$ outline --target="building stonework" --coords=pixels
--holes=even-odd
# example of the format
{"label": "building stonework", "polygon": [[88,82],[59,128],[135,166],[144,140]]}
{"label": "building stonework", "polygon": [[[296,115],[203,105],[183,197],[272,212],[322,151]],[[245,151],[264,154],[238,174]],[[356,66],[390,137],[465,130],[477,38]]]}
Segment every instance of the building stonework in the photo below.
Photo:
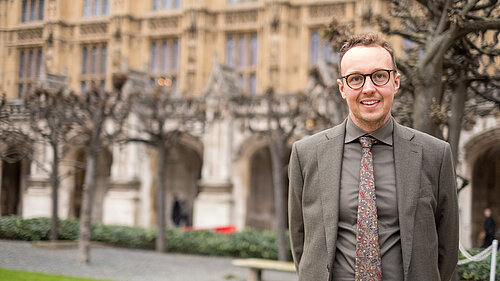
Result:
{"label": "building stonework", "polygon": [[[110,90],[112,73],[125,71],[136,88],[145,91],[159,85],[179,96],[206,96],[209,102],[220,103],[230,96],[240,94],[259,95],[272,86],[278,94],[306,91],[310,69],[321,61],[336,61],[336,56],[320,36],[321,30],[334,17],[351,24],[357,32],[369,31],[371,27],[362,24],[368,1],[373,14],[382,13],[388,9],[384,0],[282,0],[185,0],[181,1],[83,0],[0,0],[0,93],[6,93],[8,100],[20,104],[24,96],[37,86],[63,88],[83,93],[93,85]],[[201,229],[234,224],[238,230],[245,227],[272,228],[274,212],[270,158],[266,140],[242,128],[242,123],[226,114],[224,118],[211,122],[202,134],[184,135],[179,145],[170,153],[166,170],[167,202],[167,218],[171,218],[174,199],[183,202],[189,223]],[[104,223],[148,227],[155,226],[156,217],[156,156],[154,150],[139,144],[129,144],[125,146],[114,145],[102,151],[99,158],[97,180],[92,220]],[[481,208],[500,203],[482,198],[500,193],[500,164],[494,157],[500,159],[500,121],[498,117],[482,118],[471,131],[465,131],[461,137],[458,173],[471,181],[459,194],[461,229],[461,241],[466,246],[476,245],[478,232],[482,223]],[[50,177],[40,165],[50,166],[50,148],[38,144],[34,159],[13,163],[2,161],[0,189],[0,215],[17,214],[26,217],[50,216]],[[61,167],[61,173],[66,175],[59,189],[59,217],[74,218],[79,216],[85,170],[74,166],[85,161],[85,151],[80,147],[72,147],[66,155]],[[483,174],[479,171],[485,161],[496,167]],[[397,53],[401,51],[401,39],[390,38]],[[225,66],[230,66],[234,73],[225,73]],[[500,216],[500,209],[493,207],[493,213]],[[129,123],[138,122],[131,117]]]}

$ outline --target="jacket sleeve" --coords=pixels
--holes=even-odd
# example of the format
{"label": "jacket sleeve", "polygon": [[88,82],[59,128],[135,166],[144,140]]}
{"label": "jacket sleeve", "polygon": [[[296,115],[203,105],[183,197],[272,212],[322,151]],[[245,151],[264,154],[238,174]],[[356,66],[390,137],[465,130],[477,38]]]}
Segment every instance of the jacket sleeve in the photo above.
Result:
{"label": "jacket sleeve", "polygon": [[450,280],[455,271],[458,259],[459,222],[458,215],[458,207],[457,196],[456,179],[450,144],[446,143],[443,153],[439,176],[438,203],[436,215],[436,225],[438,237],[438,263],[441,280]]}
{"label": "jacket sleeve", "polygon": [[304,226],[302,204],[302,199],[303,181],[302,170],[300,165],[296,143],[293,144],[288,172],[289,180],[289,222],[290,234],[291,250],[297,271],[303,251],[304,241]]}

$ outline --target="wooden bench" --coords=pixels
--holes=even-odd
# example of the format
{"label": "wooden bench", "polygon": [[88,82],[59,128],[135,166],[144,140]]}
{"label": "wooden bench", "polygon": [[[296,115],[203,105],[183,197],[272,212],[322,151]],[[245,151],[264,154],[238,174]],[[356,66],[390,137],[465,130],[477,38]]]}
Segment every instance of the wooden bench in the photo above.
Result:
{"label": "wooden bench", "polygon": [[277,261],[273,260],[259,259],[237,259],[232,261],[233,266],[244,267],[249,268],[250,272],[248,281],[262,281],[262,271],[267,270],[283,272],[296,272],[294,263],[290,262]]}

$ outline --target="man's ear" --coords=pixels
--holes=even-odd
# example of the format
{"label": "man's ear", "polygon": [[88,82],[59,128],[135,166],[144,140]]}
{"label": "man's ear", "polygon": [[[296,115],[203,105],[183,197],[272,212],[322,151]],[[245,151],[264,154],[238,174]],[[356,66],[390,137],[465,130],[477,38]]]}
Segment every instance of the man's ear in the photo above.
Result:
{"label": "man's ear", "polygon": [[397,71],[395,77],[394,81],[395,83],[395,94],[397,93],[400,87],[400,75]]}
{"label": "man's ear", "polygon": [[343,99],[347,98],[345,96],[344,89],[344,85],[341,79],[337,79],[337,83],[339,88],[339,90],[341,94]]}

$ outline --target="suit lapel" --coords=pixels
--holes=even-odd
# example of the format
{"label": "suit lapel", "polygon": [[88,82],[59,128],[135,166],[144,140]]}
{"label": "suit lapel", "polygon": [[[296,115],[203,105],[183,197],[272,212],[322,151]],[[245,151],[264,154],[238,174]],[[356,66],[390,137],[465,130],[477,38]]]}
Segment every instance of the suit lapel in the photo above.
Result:
{"label": "suit lapel", "polygon": [[410,130],[396,123],[394,124],[394,152],[397,194],[397,199],[400,229],[402,253],[405,276],[407,275],[410,263],[412,248],[415,212],[419,194],[420,186],[420,180],[422,160],[422,146],[411,141],[414,135]]}
{"label": "suit lapel", "polygon": [[331,129],[326,135],[326,140],[322,143],[318,144],[317,151],[319,178],[319,185],[321,200],[323,215],[323,224],[325,229],[326,243],[329,260],[333,261],[334,252],[338,229],[337,228],[339,217],[339,197],[341,170],[345,130],[345,120],[342,124]]}

